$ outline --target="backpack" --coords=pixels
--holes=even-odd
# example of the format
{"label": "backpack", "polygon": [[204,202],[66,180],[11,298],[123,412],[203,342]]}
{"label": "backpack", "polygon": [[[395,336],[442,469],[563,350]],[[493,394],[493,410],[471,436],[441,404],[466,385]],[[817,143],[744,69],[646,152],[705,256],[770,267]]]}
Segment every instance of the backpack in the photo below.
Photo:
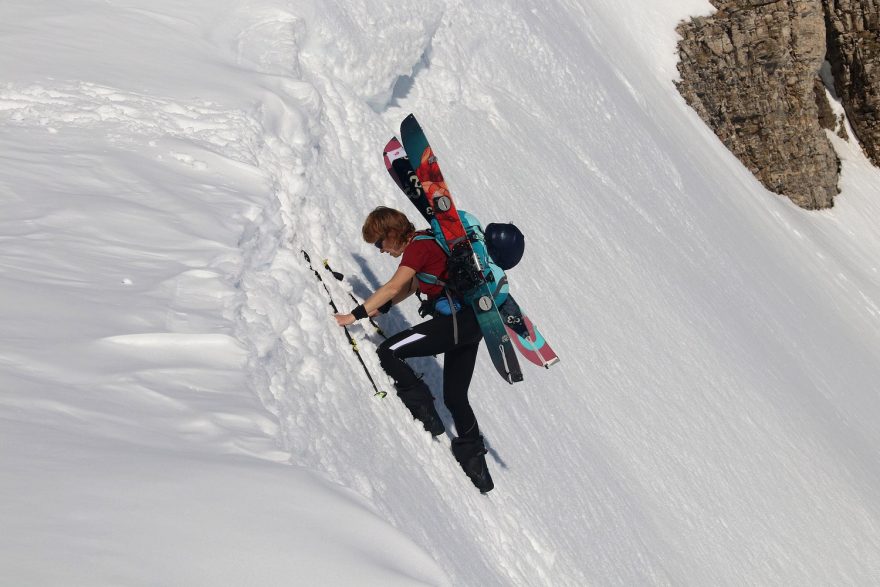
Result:
{"label": "backpack", "polygon": [[[508,297],[509,291],[508,282],[504,269],[495,262],[487,247],[485,233],[478,219],[466,211],[459,210],[458,213],[472,247],[482,269],[483,276],[493,289],[493,296],[496,306],[500,307]],[[517,264],[522,255],[524,244],[524,236],[513,224],[490,224],[496,234],[500,234],[504,238],[496,238],[494,252],[504,258],[507,270]],[[447,288],[447,296],[437,300],[435,310],[444,315],[454,314],[461,307],[449,293],[449,289],[458,294],[454,269],[449,267],[449,283],[443,281],[437,276],[422,272],[416,274],[417,279],[424,283],[441,285]],[[416,235],[413,240],[435,240],[445,253],[450,256],[450,249],[439,226],[437,219],[431,221],[432,229],[429,233]]]}

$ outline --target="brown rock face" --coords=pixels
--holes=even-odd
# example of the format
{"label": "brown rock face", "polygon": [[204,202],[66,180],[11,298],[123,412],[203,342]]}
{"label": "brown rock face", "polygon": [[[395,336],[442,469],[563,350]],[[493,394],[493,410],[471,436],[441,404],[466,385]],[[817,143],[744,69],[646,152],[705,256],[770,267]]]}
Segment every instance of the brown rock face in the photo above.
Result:
{"label": "brown rock face", "polygon": [[679,44],[681,81],[678,85],[679,91],[726,145],[769,190],[785,195],[801,207],[812,209],[831,207],[838,190],[839,161],[819,121],[824,92],[816,92],[815,83],[826,52],[825,21],[822,0],[710,0],[719,11],[708,17],[696,18],[679,26],[678,31],[683,38]]}
{"label": "brown rock face", "polygon": [[880,2],[876,0],[823,0],[826,14],[827,26],[828,59],[832,66],[836,91],[843,103],[852,128],[866,153],[875,166],[880,166]]}

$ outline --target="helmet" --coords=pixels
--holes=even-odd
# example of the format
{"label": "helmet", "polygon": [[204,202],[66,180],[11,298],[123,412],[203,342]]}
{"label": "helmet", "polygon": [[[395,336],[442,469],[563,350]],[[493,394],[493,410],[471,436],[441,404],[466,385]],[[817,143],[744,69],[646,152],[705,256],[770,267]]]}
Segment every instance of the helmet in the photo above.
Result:
{"label": "helmet", "polygon": [[510,269],[519,263],[524,252],[524,235],[513,223],[491,223],[486,226],[484,236],[488,252],[494,262],[504,270]]}

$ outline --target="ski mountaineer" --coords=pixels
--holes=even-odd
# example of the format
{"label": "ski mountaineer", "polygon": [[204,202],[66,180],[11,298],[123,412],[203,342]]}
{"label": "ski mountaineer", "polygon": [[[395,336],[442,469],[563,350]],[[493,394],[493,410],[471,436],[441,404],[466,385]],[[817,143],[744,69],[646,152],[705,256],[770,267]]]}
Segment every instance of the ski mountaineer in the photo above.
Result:
{"label": "ski mountaineer", "polygon": [[459,437],[452,439],[452,453],[475,486],[485,493],[494,487],[485,459],[486,450],[475,415],[468,400],[468,393],[482,336],[480,327],[472,309],[460,303],[440,284],[423,282],[417,275],[426,274],[446,280],[447,255],[434,239],[424,237],[429,231],[417,232],[405,214],[392,208],[378,207],[367,216],[362,229],[364,241],[375,245],[379,251],[401,259],[398,269],[391,278],[349,314],[337,314],[335,318],[339,326],[346,326],[380,312],[385,312],[419,290],[428,298],[423,304],[433,318],[390,337],[380,345],[377,352],[383,368],[394,381],[398,396],[416,419],[435,437],[445,432],[445,427],[436,410],[430,389],[413,371],[403,359],[444,354],[443,383],[443,399],[452,416]]}

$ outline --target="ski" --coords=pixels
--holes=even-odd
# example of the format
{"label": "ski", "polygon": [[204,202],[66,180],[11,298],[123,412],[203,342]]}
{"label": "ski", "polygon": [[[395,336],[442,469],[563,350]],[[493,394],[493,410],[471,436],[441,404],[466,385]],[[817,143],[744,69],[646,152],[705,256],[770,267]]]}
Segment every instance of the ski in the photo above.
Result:
{"label": "ski", "polygon": [[[536,365],[548,368],[560,360],[537,328],[523,312],[510,295],[499,309],[505,327],[515,346],[522,356]],[[395,183],[420,212],[425,220],[430,223],[434,217],[434,211],[404,148],[396,137],[392,137],[387,143],[383,151],[383,157],[386,168]]]}
{"label": "ski", "polygon": [[383,158],[388,172],[397,185],[412,202],[429,224],[434,216],[433,210],[429,201],[402,145],[396,137],[392,137],[386,145],[383,151]]}
{"label": "ski", "polygon": [[450,251],[448,266],[450,278],[460,288],[465,301],[473,308],[482,332],[494,366],[503,379],[512,384],[523,379],[513,342],[492,295],[492,290],[484,276],[460,218],[433,151],[423,131],[414,116],[410,113],[401,124],[401,136],[404,152],[415,157],[409,162],[420,184],[422,197],[427,201],[428,206],[420,212],[433,218],[432,225],[438,226],[443,234]]}

